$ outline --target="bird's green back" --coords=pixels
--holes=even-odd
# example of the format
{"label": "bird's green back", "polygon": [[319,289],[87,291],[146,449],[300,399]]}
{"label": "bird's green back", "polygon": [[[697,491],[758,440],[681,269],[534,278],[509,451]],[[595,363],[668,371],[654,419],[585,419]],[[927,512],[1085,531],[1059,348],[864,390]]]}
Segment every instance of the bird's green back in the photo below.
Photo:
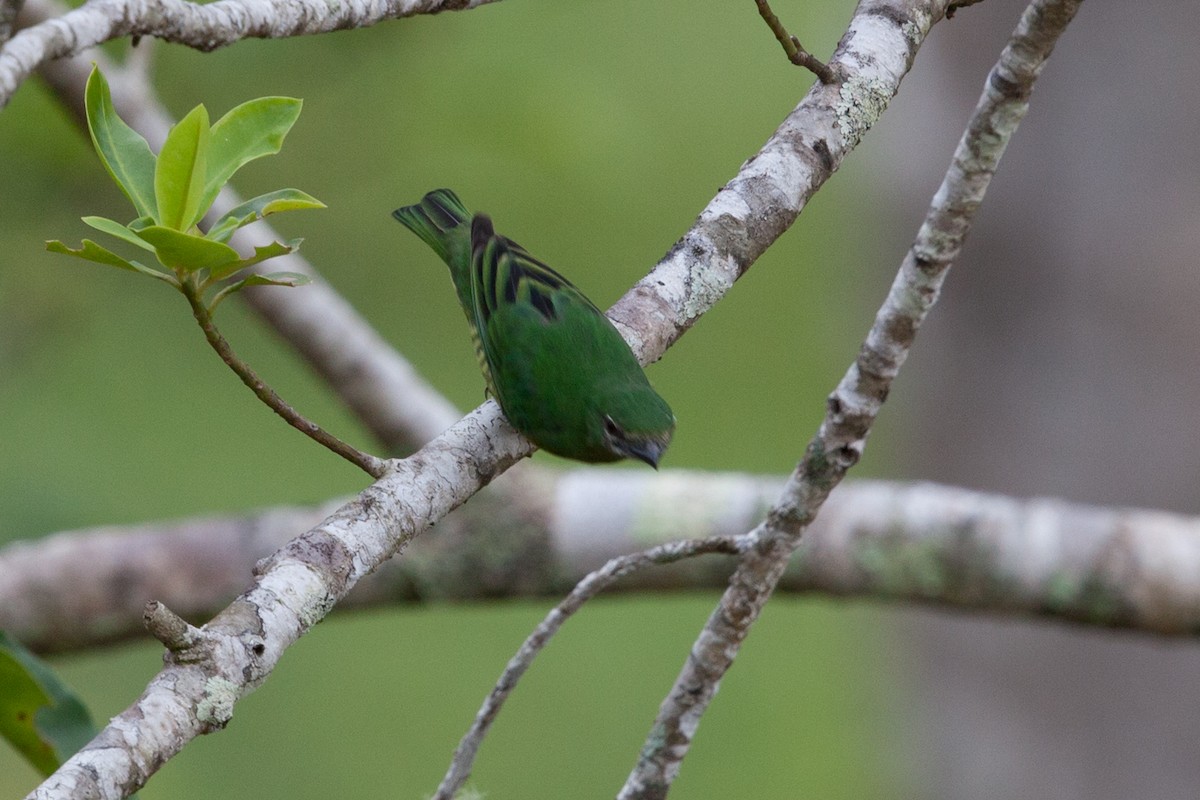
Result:
{"label": "bird's green back", "polygon": [[635,457],[656,466],[674,431],[674,418],[669,407],[651,387],[627,344],[604,314],[567,279],[510,240],[495,233],[487,215],[471,215],[449,189],[429,193],[419,204],[396,210],[395,216],[436,251],[449,266],[457,293],[472,328],[487,384],[511,423],[542,448],[559,455],[591,462]]}

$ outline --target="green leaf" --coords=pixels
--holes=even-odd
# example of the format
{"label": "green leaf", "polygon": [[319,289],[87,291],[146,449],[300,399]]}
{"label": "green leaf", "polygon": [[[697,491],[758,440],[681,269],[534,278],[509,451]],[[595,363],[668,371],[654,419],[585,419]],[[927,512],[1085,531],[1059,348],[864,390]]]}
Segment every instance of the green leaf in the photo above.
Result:
{"label": "green leaf", "polygon": [[176,287],[180,286],[174,276],[146,266],[136,261],[125,259],[90,240],[84,239],[80,249],[72,249],[60,241],[55,240],[46,242],[47,251],[60,253],[107,265],[141,273],[164,281]]}
{"label": "green leaf", "polygon": [[248,101],[232,109],[213,125],[211,146],[203,195],[201,201],[202,208],[207,210],[220,190],[238,169],[250,161],[279,151],[286,135],[300,114],[302,103],[299,99],[283,97],[264,97]]}
{"label": "green leaf", "polygon": [[264,246],[256,246],[253,256],[241,260],[234,264],[228,264],[212,270],[210,274],[215,279],[221,279],[232,275],[240,270],[271,258],[292,253],[298,248],[303,239],[297,238],[285,243],[276,241]]}
{"label": "green leaf", "polygon": [[131,262],[110,251],[91,240],[85,238],[80,249],[71,249],[64,242],[57,240],[46,241],[46,247],[48,251],[75,256],[86,260],[130,270],[134,270]]}
{"label": "green leaf", "polygon": [[308,276],[300,273],[282,271],[268,274],[252,274],[227,286],[219,292],[219,297],[226,296],[249,286],[281,286],[296,287],[310,284],[312,279]]}
{"label": "green leaf", "polygon": [[207,238],[224,242],[228,240],[235,230],[256,220],[278,212],[301,209],[326,208],[325,204],[305,192],[292,188],[285,188],[261,195],[240,204],[223,215],[206,234]]}
{"label": "green leaf", "polygon": [[136,246],[152,252],[154,248],[138,236],[135,231],[113,220],[96,216],[86,216],[81,219],[86,224],[95,229],[121,239]]}
{"label": "green leaf", "polygon": [[209,239],[221,242],[227,242],[236,230],[256,220],[258,216],[251,212],[240,218],[232,217],[232,210],[222,217],[205,235]]}
{"label": "green leaf", "polygon": [[138,236],[153,246],[160,261],[167,267],[182,269],[189,272],[204,269],[214,270],[231,263],[239,263],[241,258],[237,251],[225,244],[163,226],[150,226],[136,232]]}
{"label": "green leaf", "polygon": [[248,286],[257,286],[264,285],[297,287],[311,283],[311,277],[298,273],[281,271],[267,274],[254,274],[228,285],[215,295],[209,306],[209,310],[211,314],[224,299]]}
{"label": "green leaf", "polygon": [[157,220],[160,225],[178,231],[186,231],[207,211],[207,206],[200,208],[203,195],[210,135],[208,115],[204,105],[198,105],[171,129],[159,154],[154,179],[154,184],[158,213]]}
{"label": "green leaf", "polygon": [[47,776],[97,734],[86,708],[70,689],[60,681],[50,668],[15,641],[0,631],[0,734],[39,771]]}
{"label": "green leaf", "polygon": [[311,284],[311,277],[300,273],[282,271],[268,274],[253,274],[238,282],[244,286],[268,285],[296,287]]}
{"label": "green leaf", "polygon": [[121,120],[113,107],[109,85],[100,71],[94,66],[86,84],[85,105],[89,129],[94,146],[107,171],[133,204],[139,215],[151,215],[156,212],[155,191],[155,158],[144,138]]}

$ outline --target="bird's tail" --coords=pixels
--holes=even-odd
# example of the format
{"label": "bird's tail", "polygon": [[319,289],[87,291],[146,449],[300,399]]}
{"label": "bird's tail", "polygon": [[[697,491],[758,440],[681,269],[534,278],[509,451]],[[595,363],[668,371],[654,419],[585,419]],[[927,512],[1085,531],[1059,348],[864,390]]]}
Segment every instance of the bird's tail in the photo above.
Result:
{"label": "bird's tail", "polygon": [[469,243],[471,215],[456,195],[450,189],[437,189],[426,194],[419,203],[397,209],[393,212],[393,216],[412,231],[435,251],[447,264],[451,264],[452,248],[461,243]]}

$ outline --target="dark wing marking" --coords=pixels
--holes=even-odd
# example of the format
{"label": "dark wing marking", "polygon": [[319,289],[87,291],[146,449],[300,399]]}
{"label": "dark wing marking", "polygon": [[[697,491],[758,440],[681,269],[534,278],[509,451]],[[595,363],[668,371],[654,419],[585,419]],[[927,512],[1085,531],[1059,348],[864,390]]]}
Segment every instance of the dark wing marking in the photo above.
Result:
{"label": "dark wing marking", "polygon": [[430,220],[442,231],[449,231],[465,221],[462,204],[454,194],[448,190],[437,190],[427,194],[424,199],[423,209]]}
{"label": "dark wing marking", "polygon": [[559,315],[555,300],[557,294],[566,293],[600,313],[574,285],[554,269],[530,255],[523,247],[505,237],[495,234],[490,221],[485,215],[476,215],[472,225],[472,280],[479,289],[475,293],[477,300],[477,314],[481,325],[486,325],[501,303],[513,305],[527,302],[547,322],[557,320]]}
{"label": "dark wing marking", "polygon": [[553,303],[553,298],[539,287],[535,285],[530,285],[529,292],[529,299],[534,308],[540,313],[542,317],[548,320],[557,319],[557,310]]}

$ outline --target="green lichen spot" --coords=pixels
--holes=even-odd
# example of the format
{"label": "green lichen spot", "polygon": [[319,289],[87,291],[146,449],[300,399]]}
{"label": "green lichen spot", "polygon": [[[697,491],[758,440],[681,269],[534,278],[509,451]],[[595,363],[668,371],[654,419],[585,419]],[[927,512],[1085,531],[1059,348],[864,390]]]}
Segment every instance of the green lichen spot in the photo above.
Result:
{"label": "green lichen spot", "polygon": [[225,678],[217,677],[212,677],[205,683],[205,695],[197,707],[197,717],[202,723],[224,726],[233,717],[233,708],[238,698],[238,686]]}
{"label": "green lichen spot", "polygon": [[848,149],[856,146],[862,137],[882,114],[886,108],[891,97],[890,87],[881,80],[856,76],[848,80],[839,90],[839,100],[835,108],[839,128],[842,132]]}

